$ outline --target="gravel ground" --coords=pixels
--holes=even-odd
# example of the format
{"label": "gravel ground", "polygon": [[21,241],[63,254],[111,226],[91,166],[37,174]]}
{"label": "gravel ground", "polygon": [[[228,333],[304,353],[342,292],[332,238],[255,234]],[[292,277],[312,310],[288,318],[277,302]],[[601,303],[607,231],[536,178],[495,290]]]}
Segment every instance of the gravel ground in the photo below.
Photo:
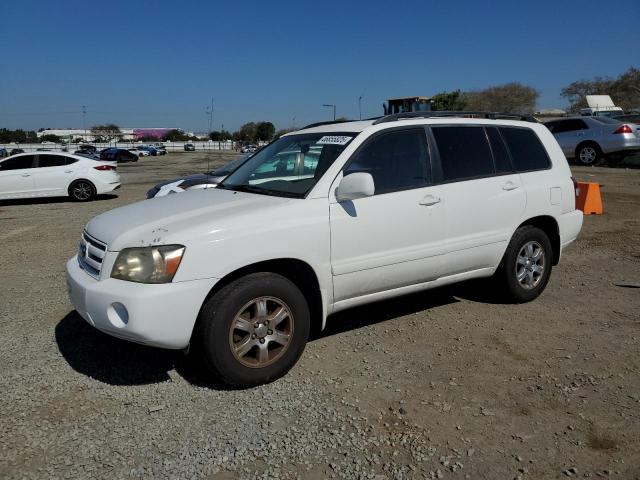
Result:
{"label": "gravel ground", "polygon": [[640,169],[573,168],[577,178],[602,183],[606,215],[586,217],[580,240],[566,252],[544,295],[528,305],[502,305],[483,283],[474,282],[426,292],[351,310],[330,317],[327,330],[309,343],[301,361],[285,378],[267,386],[235,392],[211,383],[195,362],[181,353],[149,348],[113,339],[89,327],[71,308],[66,296],[64,264],[75,252],[83,225],[97,213],[141,199],[152,184],[221,163],[222,156],[199,153],[150,158],[119,167],[124,184],[121,191],[86,205],[61,200],[0,202],[0,366],[0,478],[305,478],[419,479],[426,478],[540,479],[577,477],[640,479],[639,289],[617,287],[618,282],[640,283]]}

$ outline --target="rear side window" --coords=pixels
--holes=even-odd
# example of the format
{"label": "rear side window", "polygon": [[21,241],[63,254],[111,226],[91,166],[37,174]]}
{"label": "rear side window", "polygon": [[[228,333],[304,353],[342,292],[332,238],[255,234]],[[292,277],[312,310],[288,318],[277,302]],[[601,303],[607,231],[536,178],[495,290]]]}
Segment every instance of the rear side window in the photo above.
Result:
{"label": "rear side window", "polygon": [[344,175],[356,172],[363,172],[370,173],[374,179],[375,189],[375,194],[381,194],[393,191],[421,187],[430,183],[430,171],[425,130],[421,127],[403,130],[393,131],[376,136],[359,151],[354,159],[344,171]]}
{"label": "rear side window", "polygon": [[500,131],[505,141],[510,152],[512,161],[517,172],[524,172],[550,168],[551,164],[546,150],[533,130],[526,128],[517,128],[501,127]]}
{"label": "rear side window", "polygon": [[34,166],[35,155],[27,155],[18,157],[10,158],[0,163],[0,170],[6,171],[7,170],[26,169],[35,167]]}
{"label": "rear side window", "polygon": [[446,182],[491,175],[495,174],[493,159],[485,131],[483,127],[450,126],[431,127],[437,146],[441,164],[443,180]]}
{"label": "rear side window", "polygon": [[62,155],[58,155],[42,154],[38,156],[38,166],[42,168],[43,167],[54,167],[63,166],[68,164],[68,158]]}

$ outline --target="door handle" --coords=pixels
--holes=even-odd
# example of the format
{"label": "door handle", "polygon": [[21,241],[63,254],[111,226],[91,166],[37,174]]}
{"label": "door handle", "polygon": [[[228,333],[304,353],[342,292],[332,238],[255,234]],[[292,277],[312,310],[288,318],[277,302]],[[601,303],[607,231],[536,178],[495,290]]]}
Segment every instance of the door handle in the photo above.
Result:
{"label": "door handle", "polygon": [[514,190],[518,188],[518,185],[510,181],[509,181],[505,183],[502,188],[503,190],[508,191]]}
{"label": "door handle", "polygon": [[71,170],[67,170],[69,171],[64,171],[64,173],[70,173],[74,172]]}
{"label": "door handle", "polygon": [[432,195],[426,195],[419,203],[419,205],[427,206],[431,206],[436,204],[440,202],[441,200],[440,198]]}
{"label": "door handle", "polygon": [[28,174],[24,173],[26,174],[21,174],[22,177],[29,177],[32,175]]}

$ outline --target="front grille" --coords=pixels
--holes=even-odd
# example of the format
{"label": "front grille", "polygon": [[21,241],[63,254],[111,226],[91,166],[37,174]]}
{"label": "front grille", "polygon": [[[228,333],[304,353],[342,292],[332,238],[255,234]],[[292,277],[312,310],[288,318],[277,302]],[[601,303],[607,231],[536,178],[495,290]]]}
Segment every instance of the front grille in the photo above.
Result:
{"label": "front grille", "polygon": [[78,256],[78,260],[80,267],[93,277],[97,279],[99,278],[103,260],[107,250],[106,244],[92,237],[85,231],[82,235],[79,248]]}

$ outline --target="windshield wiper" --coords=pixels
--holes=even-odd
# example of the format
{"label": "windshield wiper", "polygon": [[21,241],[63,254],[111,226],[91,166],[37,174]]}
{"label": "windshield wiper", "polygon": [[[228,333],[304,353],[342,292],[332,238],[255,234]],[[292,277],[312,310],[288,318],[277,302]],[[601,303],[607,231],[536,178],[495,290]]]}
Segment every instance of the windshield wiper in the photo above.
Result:
{"label": "windshield wiper", "polygon": [[287,197],[292,198],[299,198],[299,194],[293,192],[289,192],[277,190],[268,189],[255,186],[243,184],[244,185],[227,186],[223,184],[219,184],[218,187],[222,186],[224,188],[229,190],[242,192],[253,193],[271,196]]}

